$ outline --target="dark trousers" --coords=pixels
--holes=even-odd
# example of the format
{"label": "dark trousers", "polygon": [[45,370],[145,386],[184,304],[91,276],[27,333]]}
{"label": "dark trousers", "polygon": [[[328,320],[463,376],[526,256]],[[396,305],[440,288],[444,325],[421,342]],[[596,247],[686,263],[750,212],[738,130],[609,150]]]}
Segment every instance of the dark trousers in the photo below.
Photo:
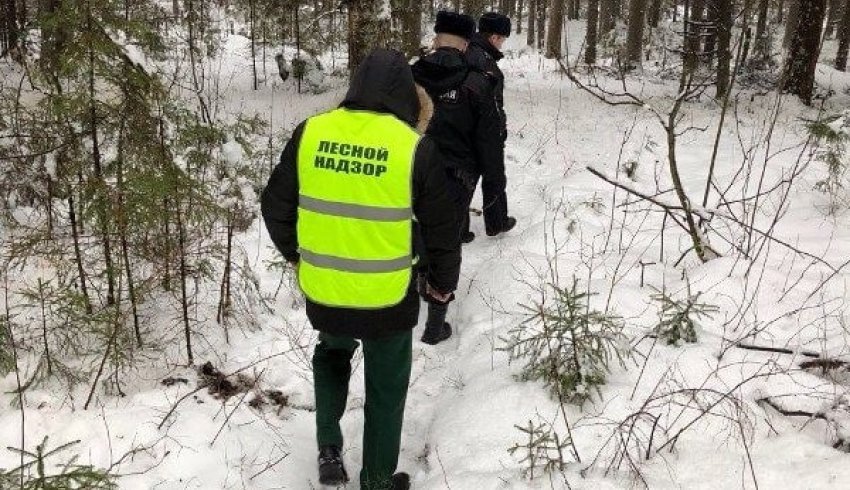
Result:
{"label": "dark trousers", "polygon": [[507,197],[503,187],[494,187],[489,185],[486,181],[482,183],[483,205],[483,211],[485,227],[488,234],[493,234],[501,232],[508,218]]}
{"label": "dark trousers", "polygon": [[[459,225],[458,236],[461,237],[470,229],[470,214],[469,210],[474,194],[477,181],[477,176],[467,175],[468,182],[464,183],[461,179],[450,174],[448,180],[447,188],[455,205],[455,210]],[[426,329],[441,329],[447,314],[448,304],[443,304],[428,302],[428,312],[426,324]],[[420,270],[420,274],[425,274],[427,270],[424,261]],[[424,290],[419,292],[424,293]]]}
{"label": "dark trousers", "polygon": [[448,179],[448,190],[455,205],[455,209],[459,225],[459,236],[463,236],[470,228],[470,214],[469,210],[474,194],[478,178],[470,175],[466,177],[469,182],[465,182],[451,175]]}
{"label": "dark trousers", "polygon": [[[361,489],[372,490],[389,488],[391,477],[397,468],[405,403],[410,376],[412,357],[412,330],[406,330],[386,338],[361,340],[363,347],[365,375],[365,398],[363,444],[363,464],[360,476]],[[319,446],[332,445],[343,447],[343,439],[339,423],[345,411],[351,368],[351,359],[359,344],[355,338],[321,333],[313,357],[313,364],[316,410],[317,439]]]}

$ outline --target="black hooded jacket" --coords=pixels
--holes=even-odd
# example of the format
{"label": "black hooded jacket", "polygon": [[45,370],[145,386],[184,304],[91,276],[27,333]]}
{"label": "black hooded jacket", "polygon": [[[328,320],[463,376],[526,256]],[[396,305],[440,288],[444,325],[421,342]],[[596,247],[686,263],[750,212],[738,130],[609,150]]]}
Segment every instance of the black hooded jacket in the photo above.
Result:
{"label": "black hooded jacket", "polygon": [[487,38],[480,33],[476,33],[470,40],[469,46],[466,53],[466,59],[470,66],[480,71],[486,75],[493,85],[494,95],[498,104],[499,112],[502,118],[502,130],[505,137],[507,136],[506,127],[506,119],[504,109],[504,75],[498,66],[497,62],[503,58],[502,52],[492,45]]}
{"label": "black hooded jacket", "polygon": [[423,87],[434,102],[434,114],[429,125],[427,132],[437,143],[449,169],[457,169],[492,180],[504,180],[504,140],[501,129],[503,124],[493,91],[493,86],[485,74],[469,65],[460,51],[454,48],[442,47],[413,64],[413,74],[417,83]]}
{"label": "black hooded jacket", "polygon": [[[460,269],[460,246],[453,204],[446,193],[446,177],[436,145],[426,136],[422,138],[417,148],[413,168],[413,207],[420,235],[414,242],[420,244],[422,249],[415,250],[428,264],[427,276],[430,284],[439,291],[450,292],[456,288]],[[356,73],[341,107],[391,114],[410,125],[414,125],[418,117],[419,105],[410,68],[402,55],[394,51],[380,49],[372,52],[363,62]],[[298,148],[306,121],[298,125],[282,153],[280,163],[276,166],[262,195],[262,213],[272,241],[288,262],[294,263],[299,261],[297,231],[298,187],[297,164]],[[419,299],[415,289],[415,281],[411,281],[406,297],[397,305],[379,310],[366,310],[326,307],[307,300],[307,314],[314,328],[327,333],[364,338],[377,338],[401,330],[413,328],[418,321]]]}

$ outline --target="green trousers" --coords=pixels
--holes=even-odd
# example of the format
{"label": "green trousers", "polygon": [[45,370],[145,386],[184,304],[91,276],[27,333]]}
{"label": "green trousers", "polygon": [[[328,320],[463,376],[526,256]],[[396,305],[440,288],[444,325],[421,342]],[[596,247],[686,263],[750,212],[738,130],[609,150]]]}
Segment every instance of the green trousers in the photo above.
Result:
{"label": "green trousers", "polygon": [[[397,468],[405,403],[410,376],[412,357],[412,331],[408,330],[386,338],[371,340],[361,340],[363,347],[365,375],[365,397],[362,469],[360,475],[361,489],[374,490],[389,488],[391,477]],[[358,346],[358,341],[351,337],[337,336],[321,333],[313,357],[313,364],[316,407],[317,440],[319,446],[334,445],[343,448],[343,439],[339,422],[345,411],[351,368],[351,359]]]}

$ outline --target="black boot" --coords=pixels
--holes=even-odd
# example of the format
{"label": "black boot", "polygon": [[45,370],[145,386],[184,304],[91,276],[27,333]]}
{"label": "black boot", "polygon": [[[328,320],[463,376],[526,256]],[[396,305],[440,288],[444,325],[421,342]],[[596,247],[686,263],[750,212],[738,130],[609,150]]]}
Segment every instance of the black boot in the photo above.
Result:
{"label": "black boot", "polygon": [[349,479],[343,464],[340,448],[336,446],[324,446],[320,448],[318,457],[319,471],[319,482],[324,485],[336,486],[348,483]]}
{"label": "black boot", "polygon": [[421,342],[431,345],[435,345],[451,337],[452,333],[451,325],[447,322],[443,322],[442,326],[431,327],[427,326],[421,338]]}
{"label": "black boot", "polygon": [[392,476],[392,490],[410,490],[410,476],[406,473],[398,473]]}
{"label": "black boot", "polygon": [[452,334],[452,330],[450,324],[445,321],[448,307],[448,304],[432,303],[428,303],[428,314],[424,333],[421,338],[421,342],[431,345],[435,345],[444,340],[448,339]]}
{"label": "black boot", "polygon": [[462,233],[461,237],[461,241],[463,244],[467,244],[471,242],[475,239],[475,235],[473,232],[467,231]]}
{"label": "black boot", "polygon": [[509,231],[514,228],[517,222],[514,217],[507,217],[503,223],[500,229],[495,231],[489,230],[487,231],[487,235],[492,237]]}

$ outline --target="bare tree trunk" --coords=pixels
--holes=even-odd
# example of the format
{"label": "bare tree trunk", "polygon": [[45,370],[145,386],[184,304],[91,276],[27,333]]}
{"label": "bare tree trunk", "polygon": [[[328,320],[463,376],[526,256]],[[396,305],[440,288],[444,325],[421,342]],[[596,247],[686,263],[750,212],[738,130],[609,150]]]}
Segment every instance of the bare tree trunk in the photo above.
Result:
{"label": "bare tree trunk", "polygon": [[[683,51],[684,61],[684,71],[688,74],[693,74],[696,70],[699,63],[699,58],[701,50],[703,15],[705,8],[704,0],[686,0],[685,17],[685,48]],[[690,77],[682,77],[683,81]]]}
{"label": "bare tree trunk", "polygon": [[46,360],[47,368],[47,375],[51,377],[53,372],[52,361],[52,357],[50,352],[49,343],[46,305],[47,299],[46,295],[47,285],[40,276],[37,281],[38,294],[41,313],[42,334],[42,338],[44,350],[44,356]]}
{"label": "bare tree trunk", "polygon": [[596,63],[597,49],[596,50],[597,40],[599,9],[599,0],[588,0],[587,23],[585,46],[585,64],[592,65]]}
{"label": "bare tree trunk", "polygon": [[785,5],[786,0],[778,0],[777,10],[776,21],[779,25],[782,23],[784,19]]}
{"label": "bare tree trunk", "polygon": [[656,28],[660,20],[661,6],[662,0],[650,0],[650,4],[649,9],[647,15],[647,22],[650,27]]}
{"label": "bare tree trunk", "polygon": [[808,0],[788,0],[789,2],[788,12],[783,41],[783,48],[788,49],[790,46],[800,15],[801,2],[804,2]]}
{"label": "bare tree trunk", "polygon": [[758,14],[755,39],[754,54],[756,60],[760,62],[768,58],[770,54],[769,36],[767,30],[767,20],[769,9],[769,0],[759,0],[758,7]]}
{"label": "bare tree trunk", "polygon": [[232,217],[228,215],[226,230],[227,235],[226,240],[226,251],[224,268],[220,290],[220,296],[217,315],[217,322],[224,327],[226,341],[229,343],[228,325],[227,320],[230,316],[231,302],[231,285],[232,263],[232,246],[234,230],[232,222]]}
{"label": "bare tree trunk", "polygon": [[568,20],[578,20],[580,15],[580,0],[568,0],[567,7],[567,16]]}
{"label": "bare tree trunk", "polygon": [[814,80],[817,62],[819,57],[822,28],[826,6],[825,0],[799,0],[799,18],[790,44],[786,63],[782,90],[797,95],[807,105],[811,104],[814,86]]}
{"label": "bare tree trunk", "polygon": [[422,2],[415,0],[392,0],[393,16],[393,22],[398,22],[400,33],[401,49],[409,59],[418,54],[420,45],[421,35]]}
{"label": "bare tree trunk", "polygon": [[733,25],[733,0],[716,0],[717,16],[717,61],[716,97],[720,99],[724,97],[729,89],[731,74],[731,64],[732,60],[731,49],[731,41]]}
{"label": "bare tree trunk", "polygon": [[833,38],[835,32],[835,28],[842,16],[842,9],[843,7],[842,0],[828,0],[828,12],[824,36],[826,39]]}
{"label": "bare tree trunk", "polygon": [[835,62],[835,68],[841,71],[845,71],[846,69],[848,54],[848,48],[850,48],[850,0],[845,0],[842,19],[838,31],[839,44]]}
{"label": "bare tree trunk", "polygon": [[196,57],[198,50],[195,37],[196,31],[196,10],[193,0],[189,0],[186,10],[187,16],[188,45],[191,71],[194,91],[199,102],[200,112],[203,122],[209,123],[212,119],[203,94],[203,83],[198,74]]}
{"label": "bare tree trunk", "polygon": [[535,28],[536,16],[536,10],[538,3],[545,0],[528,0],[527,34],[527,45],[534,48],[536,36]]}
{"label": "bare tree trunk", "polygon": [[517,34],[522,34],[523,26],[523,15],[525,0],[517,0],[516,7],[516,19],[515,23],[516,23]]}
{"label": "bare tree trunk", "polygon": [[180,4],[179,0],[173,0],[172,3],[172,13],[175,19],[179,19],[180,17]]}
{"label": "bare tree trunk", "polygon": [[707,32],[705,36],[705,42],[704,49],[705,61],[708,66],[712,65],[716,54],[717,42],[718,20],[718,8],[717,4],[718,0],[707,0],[706,17],[707,24],[705,28]]}
{"label": "bare tree trunk", "polygon": [[251,52],[252,63],[253,83],[253,89],[258,91],[258,80],[256,56],[256,17],[255,0],[249,0],[250,20],[250,30]]}
{"label": "bare tree trunk", "polygon": [[188,279],[188,272],[186,260],[187,253],[185,240],[186,234],[182,216],[182,202],[178,202],[176,212],[178,231],[178,245],[180,257],[181,306],[182,316],[184,327],[184,333],[187,351],[188,365],[193,365],[194,361],[191,338],[191,332],[189,316]]}
{"label": "bare tree trunk", "polygon": [[123,167],[124,161],[123,151],[124,125],[124,121],[122,120],[119,135],[117,167],[117,187],[121,252],[126,274],[128,281],[128,290],[133,319],[134,332],[138,347],[142,347],[142,342],[137,304],[137,299],[135,286],[129,254],[128,235],[128,226],[127,211],[125,207],[124,194],[124,171]]}
{"label": "bare tree trunk", "polygon": [[18,0],[17,15],[17,19],[19,32],[23,32],[27,25],[28,21],[28,9],[26,0]]}
{"label": "bare tree trunk", "polygon": [[463,7],[462,12],[472,17],[477,20],[483,13],[485,9],[485,0],[463,0]]}
{"label": "bare tree trunk", "polygon": [[546,43],[546,57],[552,59],[561,57],[562,31],[564,16],[564,8],[565,0],[551,0],[549,12],[549,24]]}
{"label": "bare tree trunk", "polygon": [[543,50],[545,45],[546,19],[547,7],[546,0],[537,0],[537,50]]}
{"label": "bare tree trunk", "polygon": [[[301,58],[301,38],[300,31],[301,33],[300,20],[300,10],[297,5],[294,11],[294,20],[296,52],[296,58],[300,64],[301,73],[295,76],[296,82],[297,93],[301,93],[304,66],[303,61]],[[351,59],[351,51],[349,48],[349,63]],[[351,34],[349,32],[349,38],[351,38]],[[353,68],[351,72],[353,74]]]}
{"label": "bare tree trunk", "polygon": [[17,46],[20,35],[17,23],[16,0],[3,0],[3,19],[0,25],[0,29],[2,29],[2,43],[0,46],[0,57],[4,57],[11,52],[13,48]]}
{"label": "bare tree trunk", "polygon": [[600,0],[599,26],[598,33],[600,38],[604,38],[614,29],[616,22],[617,0]]}
{"label": "bare tree trunk", "polygon": [[643,44],[644,18],[646,9],[646,0],[631,0],[630,3],[628,28],[626,61],[626,66],[628,70],[638,67],[642,62]]}
{"label": "bare tree trunk", "polygon": [[348,5],[348,31],[349,65],[350,75],[353,75],[359,65],[370,51],[377,47],[383,47],[387,44],[390,27],[388,20],[382,14],[383,1],[379,0],[349,0]]}

